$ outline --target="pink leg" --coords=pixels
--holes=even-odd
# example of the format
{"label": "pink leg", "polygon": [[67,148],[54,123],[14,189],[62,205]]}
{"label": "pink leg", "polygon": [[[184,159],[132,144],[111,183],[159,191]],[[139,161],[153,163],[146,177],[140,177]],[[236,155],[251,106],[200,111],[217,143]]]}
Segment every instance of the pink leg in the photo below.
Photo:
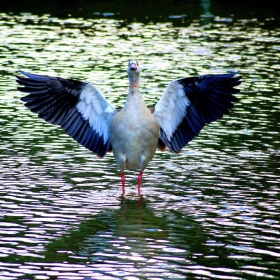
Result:
{"label": "pink leg", "polygon": [[125,176],[123,171],[121,174],[122,189],[122,195],[126,194],[125,193]]}
{"label": "pink leg", "polygon": [[143,171],[140,171],[139,175],[138,176],[138,194],[139,196],[141,192],[140,191],[142,179]]}

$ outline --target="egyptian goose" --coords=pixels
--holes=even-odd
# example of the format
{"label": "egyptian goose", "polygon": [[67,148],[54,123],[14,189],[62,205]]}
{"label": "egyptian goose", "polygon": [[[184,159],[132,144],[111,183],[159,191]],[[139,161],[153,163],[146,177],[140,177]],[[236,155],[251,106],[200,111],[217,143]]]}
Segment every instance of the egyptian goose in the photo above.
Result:
{"label": "egyptian goose", "polygon": [[129,89],[124,108],[118,111],[112,106],[92,83],[83,82],[71,79],[31,74],[23,71],[19,71],[29,78],[17,76],[17,82],[25,87],[17,88],[22,92],[30,94],[21,99],[30,110],[49,123],[62,126],[66,133],[79,143],[99,156],[104,157],[107,152],[112,150],[121,174],[122,190],[122,196],[125,192],[125,182],[124,169],[139,169],[138,182],[138,192],[139,196],[143,172],[153,157],[158,146],[163,151],[167,146],[172,152],[177,153],[198,134],[205,124],[219,119],[230,110],[237,99],[234,95],[240,90],[233,88],[241,83],[240,77],[234,77],[236,73],[190,77],[175,80],[169,83],[163,94],[153,109],[148,109],[140,92],[140,68],[137,60],[131,60],[128,65],[127,71],[129,82]]}

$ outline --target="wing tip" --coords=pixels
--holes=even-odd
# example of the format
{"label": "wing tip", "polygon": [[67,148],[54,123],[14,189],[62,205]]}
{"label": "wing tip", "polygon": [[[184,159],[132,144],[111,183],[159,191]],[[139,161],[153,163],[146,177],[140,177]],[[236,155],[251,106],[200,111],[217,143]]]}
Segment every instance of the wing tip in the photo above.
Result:
{"label": "wing tip", "polygon": [[16,78],[20,81],[26,81],[28,77],[31,81],[43,82],[46,82],[50,77],[46,75],[43,75],[33,74],[23,70],[19,69],[18,71],[23,75],[27,77],[21,77],[16,75]]}

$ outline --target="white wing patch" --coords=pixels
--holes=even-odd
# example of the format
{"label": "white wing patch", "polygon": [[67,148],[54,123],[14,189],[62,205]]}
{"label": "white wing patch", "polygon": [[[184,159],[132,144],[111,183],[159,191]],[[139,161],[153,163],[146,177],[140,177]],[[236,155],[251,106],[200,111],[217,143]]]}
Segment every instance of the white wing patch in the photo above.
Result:
{"label": "white wing patch", "polygon": [[103,136],[104,143],[106,143],[109,138],[109,126],[112,119],[116,112],[115,108],[110,104],[98,90],[94,85],[89,83],[83,89],[81,93],[79,98],[80,100],[76,106],[77,109],[81,114],[84,120],[88,120],[90,125],[94,130],[98,132],[98,134]]}
{"label": "white wing patch", "polygon": [[154,114],[160,126],[166,134],[168,140],[171,141],[171,138],[176,129],[181,122],[184,117],[186,113],[186,108],[191,104],[185,93],[182,85],[175,80],[171,82],[165,90],[163,94],[160,99],[156,105]]}

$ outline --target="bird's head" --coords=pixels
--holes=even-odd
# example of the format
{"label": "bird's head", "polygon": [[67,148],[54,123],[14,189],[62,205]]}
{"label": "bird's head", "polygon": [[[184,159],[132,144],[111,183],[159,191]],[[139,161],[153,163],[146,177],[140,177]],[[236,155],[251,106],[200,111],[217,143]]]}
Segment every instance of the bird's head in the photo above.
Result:
{"label": "bird's head", "polygon": [[138,62],[135,60],[131,60],[128,64],[127,72],[129,76],[130,73],[134,74],[139,73],[140,73],[140,68]]}

